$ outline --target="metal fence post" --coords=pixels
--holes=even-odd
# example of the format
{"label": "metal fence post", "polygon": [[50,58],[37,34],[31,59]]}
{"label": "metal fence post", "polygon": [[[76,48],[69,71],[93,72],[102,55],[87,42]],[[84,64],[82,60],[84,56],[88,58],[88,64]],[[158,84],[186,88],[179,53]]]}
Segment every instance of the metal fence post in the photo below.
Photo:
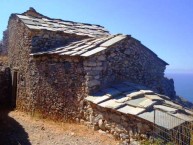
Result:
{"label": "metal fence post", "polygon": [[154,111],[154,118],[153,131],[153,144],[155,141],[155,134],[156,136],[155,130],[156,132],[155,125],[155,112],[156,108]]}

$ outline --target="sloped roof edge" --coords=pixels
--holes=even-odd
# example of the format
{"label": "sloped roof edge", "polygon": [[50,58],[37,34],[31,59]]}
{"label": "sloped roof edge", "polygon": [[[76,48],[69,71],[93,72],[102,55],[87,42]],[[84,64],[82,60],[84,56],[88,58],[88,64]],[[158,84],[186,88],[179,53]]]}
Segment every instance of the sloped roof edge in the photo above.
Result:
{"label": "sloped roof edge", "polygon": [[150,53],[156,57],[162,62],[166,65],[169,65],[167,62],[157,56],[157,54],[155,53],[150,49],[141,43],[142,42],[133,37],[131,37],[132,39],[139,43]]}
{"label": "sloped roof edge", "polygon": [[[102,26],[94,24],[80,23],[79,22],[67,21],[59,19],[53,19],[43,15],[37,12],[34,8],[31,8],[25,12],[21,14],[17,14],[17,13],[11,15],[10,17],[16,16],[29,28],[33,30],[34,29],[38,29],[42,30],[44,29],[50,31],[55,31],[73,34],[80,35],[89,36],[90,38],[95,37],[99,38],[103,37],[107,37],[116,36],[114,35],[110,35],[108,31]],[[114,38],[106,42],[101,46],[98,47],[94,46],[92,46],[97,48],[93,49],[92,51],[90,47],[88,52],[86,52],[82,51],[81,53],[77,53],[77,55],[81,56],[86,57],[90,56],[104,50],[105,49],[109,46],[109,41],[113,41],[113,39],[118,39],[123,40],[122,36],[118,36],[120,38]],[[170,65],[169,64],[160,58],[151,50],[142,44],[141,43],[140,41],[134,38],[129,35],[123,35],[123,36],[128,37],[128,36],[134,40],[139,43],[149,52],[162,62],[163,64],[168,65]],[[49,51],[47,52],[32,53],[31,55],[34,56],[50,54],[57,54]],[[72,29],[73,26],[74,28],[74,30],[70,30]],[[116,43],[120,41],[119,40],[117,40]],[[75,54],[71,55],[74,56],[75,56]],[[69,55],[69,53],[66,54]]]}
{"label": "sloped roof edge", "polygon": [[60,19],[56,19],[50,18],[39,13],[34,10],[36,9],[31,8],[29,10],[21,14],[17,14],[17,13],[10,15],[13,16],[17,16],[29,29],[34,30],[45,30],[43,29],[50,31],[61,31],[65,33],[73,34],[92,37],[98,37],[110,35],[109,31],[107,30],[102,26],[94,24],[83,23],[79,22],[67,21]]}
{"label": "sloped roof edge", "polygon": [[85,57],[89,57],[97,53],[102,51],[115,44],[118,43],[126,38],[132,39],[141,45],[151,54],[155,57],[165,65],[167,65],[169,64],[160,58],[152,51],[141,43],[141,42],[134,38],[129,35],[126,35],[118,34],[116,35],[111,35],[99,38],[90,38],[86,39],[76,42],[74,42],[66,46],[59,47],[49,51],[33,53],[32,52],[31,56],[50,55],[58,55],[63,56],[61,55],[76,56]]}
{"label": "sloped roof edge", "polygon": [[[155,122],[158,125],[163,127],[167,129],[171,129],[177,126],[186,121],[193,121],[193,113],[192,111],[188,111],[180,105],[170,99],[163,97],[163,95],[157,94],[146,87],[142,85],[137,84],[127,81],[116,84],[111,84],[108,88],[104,88],[93,94],[88,95],[85,99],[87,101],[97,105],[98,106],[103,108],[110,109],[114,110],[115,112],[122,113],[126,115],[132,115],[153,123],[154,123],[154,111],[161,111],[161,113],[156,113]],[[181,120],[173,124],[168,123],[173,117],[177,118]],[[168,118],[164,118],[163,116],[164,115]],[[165,115],[167,113],[168,117]]]}
{"label": "sloped roof edge", "polygon": [[65,55],[72,56],[89,57],[108,48],[109,47],[123,40],[127,37],[126,35],[118,34],[117,35],[113,35],[97,38],[90,38],[86,39],[76,42],[70,43],[69,45],[53,49],[53,50],[43,52],[39,52],[30,54],[31,56],[48,55],[57,55],[55,54],[62,56],[62,55],[65,56]]}

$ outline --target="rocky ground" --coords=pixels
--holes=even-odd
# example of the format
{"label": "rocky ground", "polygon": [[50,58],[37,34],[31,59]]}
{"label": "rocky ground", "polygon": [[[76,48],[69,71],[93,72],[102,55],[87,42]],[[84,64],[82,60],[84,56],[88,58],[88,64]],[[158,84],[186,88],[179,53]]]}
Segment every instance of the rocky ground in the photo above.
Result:
{"label": "rocky ground", "polygon": [[48,120],[36,118],[33,118],[26,114],[17,110],[15,111],[0,110],[0,145],[114,145],[118,144],[118,140],[117,142],[113,137],[106,134],[102,134],[100,133],[87,128],[86,126],[77,124],[58,123]]}

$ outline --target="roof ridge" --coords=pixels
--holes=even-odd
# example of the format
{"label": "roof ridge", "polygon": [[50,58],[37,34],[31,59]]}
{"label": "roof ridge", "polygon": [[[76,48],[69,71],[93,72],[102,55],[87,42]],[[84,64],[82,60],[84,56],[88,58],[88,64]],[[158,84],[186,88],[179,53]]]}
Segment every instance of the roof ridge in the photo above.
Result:
{"label": "roof ridge", "polygon": [[20,14],[18,13],[14,13],[15,15],[19,15],[26,16],[30,18],[41,19],[46,19],[57,22],[58,20],[58,23],[65,22],[75,24],[82,24],[88,26],[95,26],[102,29],[107,32],[109,33],[109,31],[105,29],[105,27],[101,25],[97,24],[92,24],[83,22],[79,22],[67,20],[64,20],[60,18],[51,18],[40,13],[35,10],[34,8],[30,7],[29,10],[28,10],[25,12]]}

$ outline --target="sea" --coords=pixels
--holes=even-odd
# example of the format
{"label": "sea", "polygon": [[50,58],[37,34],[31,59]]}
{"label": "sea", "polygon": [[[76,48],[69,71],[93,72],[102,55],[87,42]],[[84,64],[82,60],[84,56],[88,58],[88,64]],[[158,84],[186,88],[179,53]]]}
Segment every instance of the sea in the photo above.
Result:
{"label": "sea", "polygon": [[164,75],[168,78],[173,78],[174,82],[175,90],[177,95],[180,96],[193,103],[193,73],[167,73]]}

